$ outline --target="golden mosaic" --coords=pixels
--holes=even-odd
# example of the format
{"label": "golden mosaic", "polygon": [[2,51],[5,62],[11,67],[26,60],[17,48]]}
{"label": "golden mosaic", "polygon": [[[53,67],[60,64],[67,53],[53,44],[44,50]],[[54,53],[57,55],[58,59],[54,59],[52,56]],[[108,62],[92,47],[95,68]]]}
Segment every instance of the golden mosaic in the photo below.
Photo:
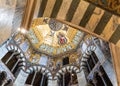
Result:
{"label": "golden mosaic", "polygon": [[38,19],[34,19],[31,27],[27,34],[27,36],[30,41],[32,45],[36,50],[49,55],[54,56],[58,55],[62,55],[66,53],[70,52],[76,49],[80,42],[83,36],[83,32],[80,31],[76,29],[62,23],[57,21],[57,20],[52,19],[48,18],[36,18]]}

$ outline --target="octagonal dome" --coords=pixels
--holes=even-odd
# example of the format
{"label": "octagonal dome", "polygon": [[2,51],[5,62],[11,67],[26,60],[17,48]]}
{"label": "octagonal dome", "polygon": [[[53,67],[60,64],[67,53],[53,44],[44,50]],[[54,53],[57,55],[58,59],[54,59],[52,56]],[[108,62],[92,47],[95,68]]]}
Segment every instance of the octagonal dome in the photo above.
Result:
{"label": "octagonal dome", "polygon": [[38,19],[34,19],[31,26],[30,30],[27,32],[27,36],[34,49],[42,53],[44,53],[48,55],[53,56],[63,55],[67,53],[71,53],[72,51],[76,50],[77,47],[80,43],[82,39],[84,33],[79,30],[76,29],[60,22],[54,19],[48,18],[36,18]]}

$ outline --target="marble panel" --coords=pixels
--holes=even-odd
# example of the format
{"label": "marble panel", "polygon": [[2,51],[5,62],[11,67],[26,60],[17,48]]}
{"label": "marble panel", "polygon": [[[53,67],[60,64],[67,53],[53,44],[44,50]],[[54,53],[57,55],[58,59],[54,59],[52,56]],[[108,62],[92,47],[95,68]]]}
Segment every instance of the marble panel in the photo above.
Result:
{"label": "marble panel", "polygon": [[20,27],[21,22],[25,6],[26,0],[0,0],[0,44],[1,44],[7,39],[11,36],[11,34],[15,32],[16,31],[18,27]]}

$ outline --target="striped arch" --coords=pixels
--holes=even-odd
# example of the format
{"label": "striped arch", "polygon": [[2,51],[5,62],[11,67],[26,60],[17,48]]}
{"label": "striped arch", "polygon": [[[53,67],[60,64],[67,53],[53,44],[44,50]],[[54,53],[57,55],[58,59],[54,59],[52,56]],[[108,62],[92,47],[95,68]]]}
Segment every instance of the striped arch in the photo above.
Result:
{"label": "striped arch", "polygon": [[26,61],[26,59],[25,58],[21,58],[19,64],[19,68],[25,70],[26,66],[27,66]]}
{"label": "striped arch", "polygon": [[26,63],[26,59],[24,55],[19,48],[15,45],[11,44],[7,44],[6,49],[7,47],[8,52],[11,51],[16,53],[17,55],[18,53],[17,57],[20,61],[19,62],[19,68],[22,68],[24,71],[27,64]]}
{"label": "striped arch", "polygon": [[43,66],[38,65],[40,66],[35,65],[37,66],[31,66],[24,72],[27,72],[29,74],[33,73],[35,71],[40,72],[48,77],[48,79],[52,79],[53,78],[52,75],[51,71],[47,68]]}
{"label": "striped arch", "polygon": [[[41,2],[39,1],[38,7],[40,6],[39,10],[40,11],[35,13],[38,14],[38,17],[47,17],[54,18],[67,21],[67,22],[71,22],[71,23],[76,25],[81,26],[87,30],[89,30],[90,33],[94,33],[98,35],[106,40],[107,40],[117,45],[118,47],[120,44],[120,39],[118,34],[120,34],[120,22],[118,22],[120,20],[119,16],[115,15],[112,11],[110,12],[109,12],[105,10],[99,6],[95,5],[96,4],[94,1],[94,4],[87,1],[93,1],[91,0],[57,0],[53,0],[52,3],[48,0],[41,0]],[[112,22],[114,19],[116,22]],[[113,27],[113,29],[110,29],[110,27]],[[96,1],[97,3],[97,0],[93,0]],[[107,0],[104,0],[104,1],[108,1]],[[112,0],[108,0],[109,1],[111,1]],[[93,21],[94,19],[94,23]]]}
{"label": "striped arch", "polygon": [[83,55],[82,59],[81,60],[80,66],[80,70],[85,68],[86,64],[86,62],[89,58],[92,52],[96,50],[96,46],[94,45],[92,45],[88,47]]}
{"label": "striped arch", "polygon": [[76,66],[70,65],[68,66],[69,65],[65,66],[58,71],[55,76],[54,79],[57,79],[61,77],[61,74],[65,74],[63,73],[74,71],[76,74],[80,72],[80,69]]}

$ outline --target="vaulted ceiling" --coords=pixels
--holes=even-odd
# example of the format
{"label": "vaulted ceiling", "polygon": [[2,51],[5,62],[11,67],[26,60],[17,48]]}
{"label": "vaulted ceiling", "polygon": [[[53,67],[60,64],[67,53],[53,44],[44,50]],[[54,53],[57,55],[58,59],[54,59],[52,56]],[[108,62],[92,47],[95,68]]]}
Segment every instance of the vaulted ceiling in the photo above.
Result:
{"label": "vaulted ceiling", "polygon": [[60,22],[54,19],[46,18],[46,17],[44,18],[38,18],[33,20],[32,25],[30,28],[31,29],[27,32],[26,36],[29,40],[34,49],[39,52],[44,53],[50,56],[57,57],[63,56],[72,52],[77,51],[78,45],[79,47],[82,39],[83,39],[84,33],[75,28],[71,27]]}

